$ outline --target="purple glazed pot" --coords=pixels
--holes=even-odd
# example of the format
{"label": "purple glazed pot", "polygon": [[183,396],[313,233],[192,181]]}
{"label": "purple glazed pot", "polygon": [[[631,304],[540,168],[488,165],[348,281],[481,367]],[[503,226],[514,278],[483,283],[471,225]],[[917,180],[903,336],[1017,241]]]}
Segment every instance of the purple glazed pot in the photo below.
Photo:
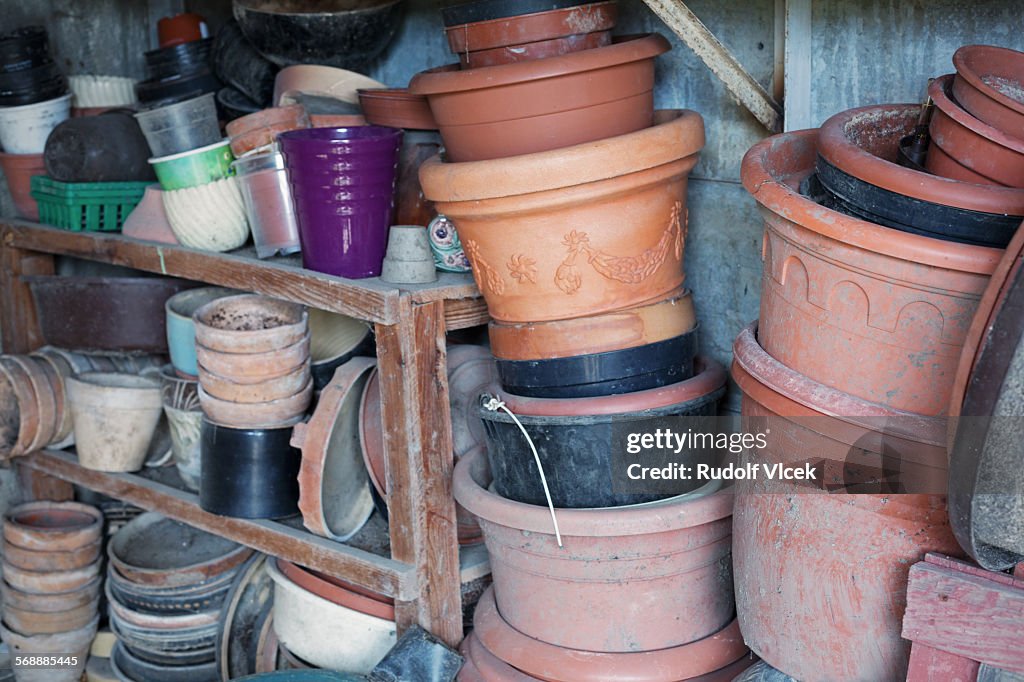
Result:
{"label": "purple glazed pot", "polygon": [[348,128],[316,128],[291,131],[278,136],[284,156],[296,211],[304,268],[353,279],[378,276],[381,270],[393,209],[398,157],[402,134],[401,130],[377,126],[363,126]]}

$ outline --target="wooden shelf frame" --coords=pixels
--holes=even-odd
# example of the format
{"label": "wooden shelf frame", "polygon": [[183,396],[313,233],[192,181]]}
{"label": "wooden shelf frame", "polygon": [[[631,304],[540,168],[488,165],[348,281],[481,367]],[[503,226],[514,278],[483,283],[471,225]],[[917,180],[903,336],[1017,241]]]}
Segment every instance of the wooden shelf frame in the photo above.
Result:
{"label": "wooden shelf frame", "polygon": [[[263,551],[292,560],[395,598],[399,631],[416,623],[453,646],[462,639],[461,576],[455,507],[451,491],[452,439],[447,383],[446,332],[487,323],[489,316],[471,276],[444,274],[434,284],[399,288],[376,279],[349,280],[304,270],[296,258],[256,259],[251,249],[219,254],[131,239],[118,234],[66,231],[21,220],[0,220],[0,329],[5,353],[27,353],[43,344],[30,291],[21,276],[55,273],[53,255],[64,255],[255,292],[362,319],[375,325],[388,476],[391,558],[382,557],[273,522],[231,519],[202,512],[193,495],[138,476],[97,472],[82,468],[66,453],[45,450],[20,459],[20,466],[35,478],[31,488],[38,496],[61,490],[47,481],[68,481],[160,513]],[[479,575],[484,561],[473,553],[472,575]]]}

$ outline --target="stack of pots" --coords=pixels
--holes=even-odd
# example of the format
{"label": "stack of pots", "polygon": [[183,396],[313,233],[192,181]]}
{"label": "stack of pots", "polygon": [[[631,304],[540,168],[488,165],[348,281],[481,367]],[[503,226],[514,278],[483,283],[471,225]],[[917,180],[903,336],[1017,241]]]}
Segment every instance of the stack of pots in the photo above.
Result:
{"label": "stack of pots", "polygon": [[100,592],[100,555],[103,515],[97,508],[77,503],[31,502],[10,509],[4,516],[3,582],[0,588],[3,604],[3,623],[0,635],[12,654],[77,656],[73,664],[59,669],[18,669],[15,678],[21,682],[77,682],[82,674],[89,649],[98,627]]}
{"label": "stack of pots", "polygon": [[[755,431],[771,430],[767,447],[746,454],[755,465],[823,460],[821,487],[802,487],[779,481],[743,482],[737,486],[734,547],[738,618],[750,649],[775,668],[805,682],[839,679],[901,679],[907,674],[909,643],[900,638],[908,568],[930,551],[959,554],[946,513],[946,416],[962,347],[980,297],[1024,211],[1024,190],[941,177],[895,163],[917,127],[921,108],[913,105],[878,105],[836,114],[819,129],[787,133],[755,145],[744,158],[741,177],[765,219],[760,322],[741,332],[734,345],[733,375],[743,393],[742,413]],[[939,148],[933,138],[928,157]]]}
{"label": "stack of pots", "polygon": [[154,513],[146,513],[134,519],[117,532],[108,544],[108,563],[106,591],[111,629],[118,639],[111,656],[111,663],[117,677],[125,682],[148,682],[152,680],[187,680],[191,682],[215,682],[221,679],[216,659],[223,618],[222,610],[240,572],[245,569],[252,550]]}
{"label": "stack of pots", "polygon": [[170,226],[176,238],[182,245],[202,250],[222,252],[240,247],[248,240],[249,230],[242,198],[231,164],[234,159],[228,139],[222,139],[214,97],[211,93],[198,96],[188,95],[182,98],[159,101],[135,115],[154,156],[149,160],[161,185],[163,203]]}
{"label": "stack of pots", "polygon": [[303,306],[251,294],[220,297],[204,305],[193,314],[199,377],[199,402],[205,415],[201,430],[202,478],[200,484],[200,505],[207,511],[224,515],[252,518],[277,518],[296,514],[298,494],[297,479],[301,455],[289,445],[292,427],[306,414],[314,391],[311,373],[308,314]]}
{"label": "stack of pots", "polygon": [[76,370],[64,356],[49,349],[43,349],[31,355],[0,355],[0,458],[24,455],[51,445],[63,447],[72,443],[73,421],[67,393],[67,383]]}
{"label": "stack of pots", "polygon": [[242,192],[246,212],[252,232],[258,258],[295,253],[301,250],[296,216],[283,156],[275,143],[278,134],[293,130],[309,128],[311,124],[303,104],[295,104],[286,106],[269,108],[231,121],[226,127],[232,151],[238,158],[232,165]]}
{"label": "stack of pots", "polygon": [[38,221],[38,208],[30,193],[30,177],[44,174],[42,153],[50,131],[70,115],[71,97],[68,93],[67,82],[50,55],[46,30],[41,27],[24,27],[0,36],[0,147],[4,148],[0,156],[0,164],[19,216]]}
{"label": "stack of pots", "polygon": [[68,78],[69,85],[72,95],[72,116],[88,116],[98,114],[114,108],[134,107],[137,103],[135,91],[136,80],[126,77],[94,75],[75,75]]}
{"label": "stack of pots", "polygon": [[136,84],[136,92],[139,102],[146,104],[170,98],[177,98],[197,94],[215,94],[221,85],[213,70],[211,60],[213,38],[202,38],[161,47],[144,53],[147,79]]}

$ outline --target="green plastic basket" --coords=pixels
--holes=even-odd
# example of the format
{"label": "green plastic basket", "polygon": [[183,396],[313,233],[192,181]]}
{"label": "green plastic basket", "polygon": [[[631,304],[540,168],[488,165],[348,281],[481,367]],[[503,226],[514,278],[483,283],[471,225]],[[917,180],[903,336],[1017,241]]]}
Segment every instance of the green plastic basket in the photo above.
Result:
{"label": "green plastic basket", "polygon": [[119,231],[125,219],[141,200],[146,188],[153,183],[145,182],[65,183],[43,176],[32,176],[31,181],[31,196],[38,202],[40,222],[72,231],[91,231],[114,232]]}

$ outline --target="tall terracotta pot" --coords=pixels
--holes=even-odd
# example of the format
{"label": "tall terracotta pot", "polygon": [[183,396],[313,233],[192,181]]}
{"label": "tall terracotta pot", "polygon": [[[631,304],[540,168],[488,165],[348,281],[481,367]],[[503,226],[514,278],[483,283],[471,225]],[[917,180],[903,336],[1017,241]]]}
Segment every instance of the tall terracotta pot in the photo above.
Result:
{"label": "tall terracotta pot", "polygon": [[[829,494],[820,489],[765,479],[737,483],[734,513],[734,553],[737,612],[743,636],[752,650],[775,668],[804,682],[823,682],[831,680],[904,680],[909,656],[909,643],[900,638],[905,603],[908,568],[927,552],[960,553],[949,527],[944,494]],[[870,466],[878,455],[867,431],[850,428],[853,417],[827,416],[830,405],[846,403],[848,413],[867,412],[868,405],[796,375],[768,356],[755,340],[753,329],[746,329],[735,342],[733,374],[743,393],[742,415],[746,418],[767,418],[771,434],[767,447],[747,456],[754,464],[836,457],[852,451],[851,458]],[[934,468],[944,475],[945,459],[941,444],[942,420],[932,420],[929,426],[904,439],[903,448],[916,439],[922,452],[932,452]],[[875,407],[875,414],[899,425],[912,426],[912,417]],[[820,408],[807,407],[820,399]]]}
{"label": "tall terracotta pot", "polygon": [[0,168],[3,172],[17,212],[19,216],[35,221],[39,221],[39,213],[37,203],[30,193],[30,180],[33,175],[46,175],[43,154],[14,154],[0,153]]}
{"label": "tall terracotta pot", "polygon": [[503,322],[524,322],[566,319],[632,307],[667,295],[683,284],[683,255],[686,230],[686,179],[704,145],[703,119],[695,111],[658,111],[655,126],[633,133],[558,150],[482,162],[444,163],[437,156],[422,165],[419,175],[426,198],[434,201],[436,210],[453,220],[492,316]]}
{"label": "tall terracotta pot", "polygon": [[825,208],[800,194],[799,184],[812,173],[815,164],[817,131],[807,130],[774,137],[755,145],[743,159],[742,183],[760,205],[765,224],[760,340],[767,352],[787,366],[823,384],[889,407],[929,415],[941,414],[946,409],[963,341],[980,297],[1002,251],[914,235],[853,218]]}
{"label": "tall terracotta pot", "polygon": [[491,561],[495,600],[502,619],[521,634],[555,646],[591,652],[620,653],[668,649],[699,640],[721,630],[733,616],[730,562],[731,494],[723,492],[676,498],[656,504],[623,508],[556,510],[563,546],[559,548],[548,508],[510,501],[489,491],[484,453],[478,450],[464,457],[456,466],[453,487],[456,500],[480,520]]}

